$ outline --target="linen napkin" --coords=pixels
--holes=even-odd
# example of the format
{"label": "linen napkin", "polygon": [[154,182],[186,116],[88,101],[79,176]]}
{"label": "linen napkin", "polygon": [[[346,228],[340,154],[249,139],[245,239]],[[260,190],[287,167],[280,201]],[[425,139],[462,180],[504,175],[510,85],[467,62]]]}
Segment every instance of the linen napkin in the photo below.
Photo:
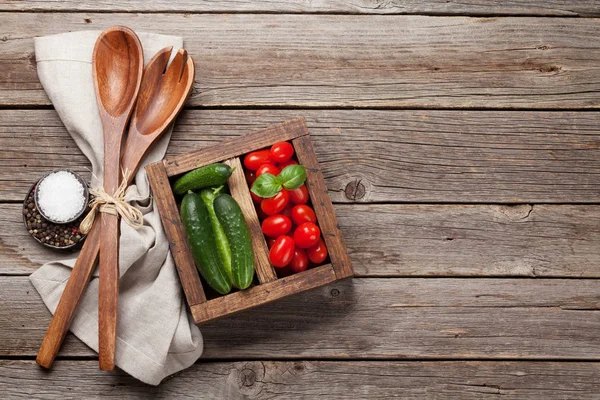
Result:
{"label": "linen napkin", "polygon": [[[158,212],[151,197],[144,166],[164,158],[171,134],[170,130],[151,147],[126,194],[126,199],[143,212],[145,225],[137,231],[121,221],[120,254],[120,287],[116,355],[116,365],[139,380],[155,386],[167,376],[190,366],[199,358],[203,349],[202,335],[188,313],[177,273],[161,223]],[[103,174],[103,132],[96,101],[92,75],[92,53],[99,31],[82,31],[35,38],[35,51],[39,79],[69,133],[92,164],[92,186],[100,185]],[[69,256],[44,265],[29,277],[50,311],[54,312],[77,257]],[[79,339],[98,352],[98,280],[96,271],[79,306],[70,329]],[[148,33],[139,33],[146,64],[158,50],[170,45],[174,47],[174,52],[183,46],[182,38]]]}

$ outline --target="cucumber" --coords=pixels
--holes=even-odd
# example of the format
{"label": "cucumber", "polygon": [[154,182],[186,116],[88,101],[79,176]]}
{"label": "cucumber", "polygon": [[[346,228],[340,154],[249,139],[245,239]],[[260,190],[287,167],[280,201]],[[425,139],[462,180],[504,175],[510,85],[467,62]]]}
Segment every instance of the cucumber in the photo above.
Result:
{"label": "cucumber", "polygon": [[214,211],[214,199],[222,188],[216,189],[205,189],[200,192],[200,195],[206,206],[211,220],[212,226],[216,241],[217,249],[230,283],[232,279],[231,262],[231,252],[229,243],[224,231]]}
{"label": "cucumber", "polygon": [[215,163],[196,169],[185,174],[176,180],[173,186],[174,193],[178,195],[183,195],[190,190],[196,190],[206,188],[213,186],[220,186],[225,184],[227,180],[231,175],[233,170],[230,166],[220,163]]}
{"label": "cucumber", "polygon": [[233,286],[239,289],[246,289],[252,282],[254,274],[254,255],[251,240],[251,234],[242,212],[236,201],[229,194],[219,194],[214,201],[214,207],[216,215],[224,230],[230,245],[232,259],[231,263],[232,275],[232,282]]}
{"label": "cucumber", "polygon": [[186,231],[190,248],[198,269],[200,273],[207,283],[220,294],[226,294],[230,292],[231,288],[231,283],[228,278],[219,255],[211,221],[209,212],[200,195],[190,192],[183,198],[181,205],[181,218]]}

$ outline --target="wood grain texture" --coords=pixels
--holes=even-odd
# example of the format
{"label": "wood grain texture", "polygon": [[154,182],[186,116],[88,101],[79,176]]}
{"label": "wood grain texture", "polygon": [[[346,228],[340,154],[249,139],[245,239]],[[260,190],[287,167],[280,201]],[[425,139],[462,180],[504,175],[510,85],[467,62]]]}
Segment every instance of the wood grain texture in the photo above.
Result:
{"label": "wood grain texture", "polygon": [[230,318],[234,314],[268,304],[282,299],[291,296],[332,283],[338,279],[331,265],[327,264],[303,272],[251,287],[245,290],[236,292],[210,300],[204,303],[194,305],[190,307],[194,320],[196,324],[205,324],[226,317]]}
{"label": "wood grain texture", "polygon": [[343,15],[177,14],[0,13],[0,105],[50,105],[38,81],[32,37],[68,31],[101,30],[115,24],[124,24],[136,30],[170,34],[176,32],[184,38],[186,49],[197,62],[197,81],[189,104],[198,106],[396,107],[499,108],[597,108],[600,104],[598,74],[600,70],[600,48],[596,45],[600,24],[597,19],[431,17],[425,16],[370,16],[367,24],[364,16]]}
{"label": "wood grain texture", "polygon": [[[351,205],[335,204],[334,208],[357,276],[511,276],[534,277],[577,277],[600,278],[600,206],[568,205]],[[0,204],[0,274],[29,275],[43,263],[56,258],[57,254],[36,243],[21,226],[20,205]]]}
{"label": "wood grain texture", "polygon": [[207,301],[194,260],[188,244],[186,233],[183,228],[177,205],[167,176],[162,162],[156,162],[146,167],[148,178],[153,196],[160,215],[162,224],[169,241],[169,247],[175,263],[186,298],[188,305],[198,304]]}
{"label": "wood grain texture", "polygon": [[273,267],[270,263],[268,255],[269,251],[254,204],[251,197],[244,173],[240,158],[236,157],[224,162],[234,169],[232,175],[228,180],[227,183],[232,196],[241,208],[251,233],[253,251],[256,274],[260,283],[264,283],[271,282],[277,279],[277,275]]}
{"label": "wood grain texture", "polygon": [[[334,202],[472,202],[503,203],[548,203],[597,202],[600,197],[600,156],[600,113],[592,112],[454,111],[384,111],[362,110],[345,111],[305,110],[186,110],[178,119],[168,151],[168,157],[202,148],[299,116],[305,117],[330,196]],[[31,183],[53,168],[70,168],[86,177],[90,176],[88,160],[76,148],[55,112],[51,110],[0,110],[0,200],[22,201]]]}
{"label": "wood grain texture", "polygon": [[350,277],[354,275],[352,265],[340,228],[321,170],[315,154],[313,146],[309,134],[292,140],[298,162],[306,168],[306,186],[310,196],[310,200],[318,221],[322,236],[326,244],[330,259],[337,279],[342,279]]}
{"label": "wood grain texture", "polygon": [[0,389],[8,398],[45,399],[64,399],[66,394],[78,394],[80,398],[112,397],[122,399],[188,399],[191,393],[202,393],[203,399],[308,399],[321,398],[345,400],[351,392],[353,399],[378,399],[399,397],[407,399],[478,399],[490,397],[516,400],[538,398],[549,400],[571,398],[593,399],[600,389],[600,364],[585,362],[485,362],[468,361],[430,362],[357,361],[349,362],[315,361],[253,361],[205,363],[199,362],[156,387],[145,385],[122,372],[107,374],[97,370],[93,361],[58,361],[54,370],[50,374],[33,367],[31,361],[2,360],[0,364]]}
{"label": "wood grain texture", "polygon": [[[360,279],[354,278],[254,309],[235,316],[208,324],[202,328],[205,344],[204,359],[319,358],[323,357],[341,359],[355,358],[416,359],[446,358],[457,359],[513,359],[532,358],[539,359],[600,360],[600,343],[597,338],[600,327],[600,299],[597,280],[543,279]],[[0,356],[35,356],[49,319],[49,313],[26,277],[1,277],[0,285]],[[93,352],[69,335],[60,355],[89,355]]]}
{"label": "wood grain texture", "polygon": [[577,1],[567,0],[535,0],[498,2],[493,0],[429,0],[425,2],[408,0],[383,1],[379,0],[267,0],[256,2],[245,0],[237,0],[227,1],[223,0],[209,1],[181,0],[175,1],[162,0],[144,1],[129,1],[107,0],[91,2],[83,2],[75,0],[68,0],[59,2],[38,0],[4,0],[0,5],[0,11],[82,11],[95,12],[99,11],[152,12],[258,12],[281,13],[341,13],[364,14],[413,14],[476,15],[525,15],[548,16],[600,16],[600,8],[597,2],[590,0]]}

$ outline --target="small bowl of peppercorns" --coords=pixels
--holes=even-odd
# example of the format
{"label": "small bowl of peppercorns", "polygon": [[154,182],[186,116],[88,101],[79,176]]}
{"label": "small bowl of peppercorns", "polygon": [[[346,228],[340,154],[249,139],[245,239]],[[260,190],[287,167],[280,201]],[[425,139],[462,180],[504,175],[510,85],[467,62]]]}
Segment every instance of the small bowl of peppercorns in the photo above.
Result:
{"label": "small bowl of peppercorns", "polygon": [[50,248],[64,250],[79,248],[86,236],[79,232],[79,225],[87,213],[87,210],[75,220],[68,223],[61,224],[52,222],[43,217],[38,209],[35,199],[36,188],[39,181],[31,186],[25,198],[23,205],[23,215],[25,227],[30,235],[39,243]]}

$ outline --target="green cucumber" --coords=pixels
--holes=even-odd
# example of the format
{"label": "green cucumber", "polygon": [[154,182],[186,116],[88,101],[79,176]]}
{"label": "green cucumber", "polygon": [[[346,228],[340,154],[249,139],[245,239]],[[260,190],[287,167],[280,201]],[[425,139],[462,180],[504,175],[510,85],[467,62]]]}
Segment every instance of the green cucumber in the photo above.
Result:
{"label": "green cucumber", "polygon": [[201,197],[207,207],[215,236],[217,248],[222,262],[230,282],[232,280],[231,259],[231,252],[229,243],[224,231],[215,213],[214,206],[214,200],[222,188],[222,187],[215,189],[205,189],[200,192]]}
{"label": "green cucumber", "polygon": [[197,267],[200,273],[207,283],[220,294],[226,294],[230,292],[231,288],[231,283],[227,276],[222,262],[218,253],[216,241],[208,209],[202,199],[200,195],[190,192],[184,196],[181,205],[181,218],[186,231],[191,251]]}
{"label": "green cucumber", "polygon": [[236,201],[229,194],[219,194],[214,201],[214,208],[218,219],[222,226],[230,245],[232,259],[231,263],[232,275],[232,282],[233,286],[239,289],[246,289],[252,282],[254,274],[254,256],[251,239],[251,234],[242,212]]}
{"label": "green cucumber", "polygon": [[196,169],[185,174],[176,180],[173,186],[174,193],[178,195],[183,195],[190,190],[196,190],[206,188],[213,186],[220,186],[225,184],[227,180],[231,175],[233,170],[230,166],[220,163],[215,163]]}

